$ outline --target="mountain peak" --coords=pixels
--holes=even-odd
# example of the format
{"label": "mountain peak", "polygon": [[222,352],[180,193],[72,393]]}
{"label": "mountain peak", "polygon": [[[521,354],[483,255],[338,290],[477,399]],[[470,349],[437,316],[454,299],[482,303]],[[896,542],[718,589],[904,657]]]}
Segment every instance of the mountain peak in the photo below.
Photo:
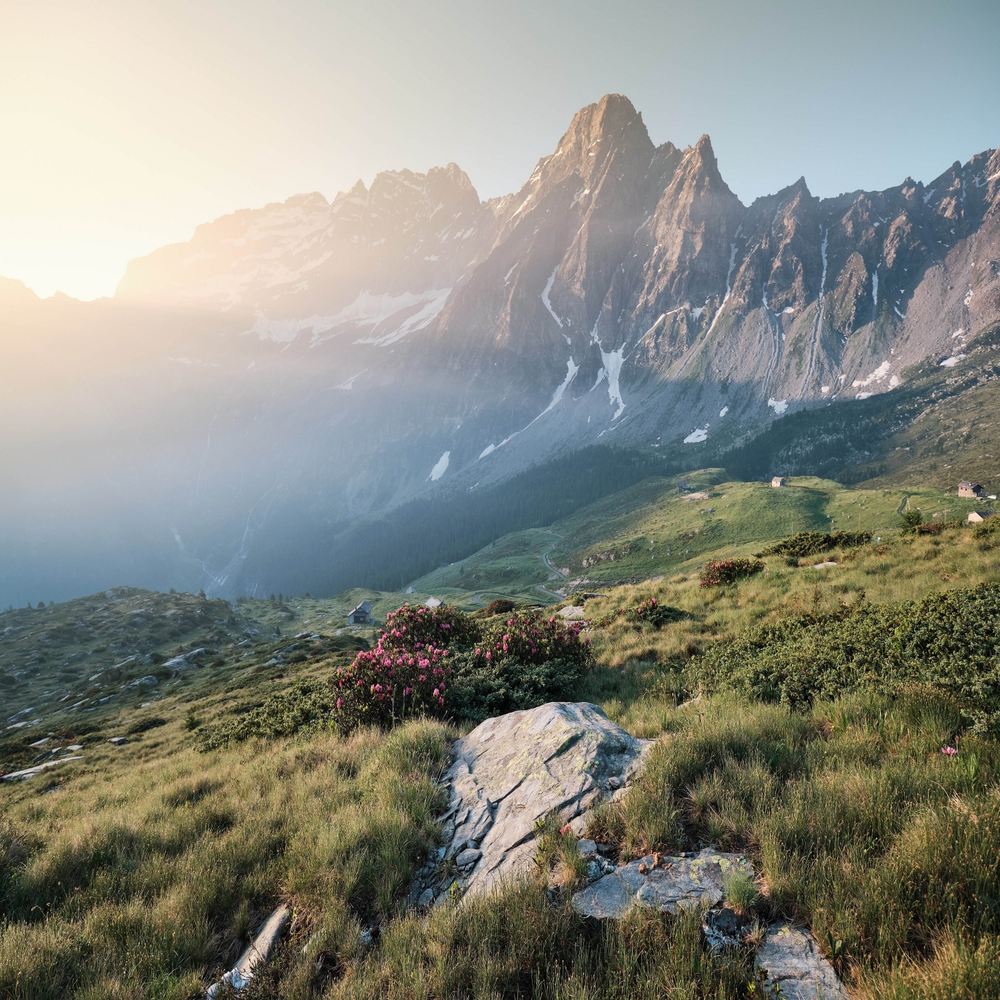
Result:
{"label": "mountain peak", "polygon": [[590,146],[623,136],[631,130],[640,133],[647,143],[651,143],[641,117],[627,97],[617,94],[607,94],[597,102],[580,109],[574,116],[566,133],[560,143],[556,153],[568,146]]}

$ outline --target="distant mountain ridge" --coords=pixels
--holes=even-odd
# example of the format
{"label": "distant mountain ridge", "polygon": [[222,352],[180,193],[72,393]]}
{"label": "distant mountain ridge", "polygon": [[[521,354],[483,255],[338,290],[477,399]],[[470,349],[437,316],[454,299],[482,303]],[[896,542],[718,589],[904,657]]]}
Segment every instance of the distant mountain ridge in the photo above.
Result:
{"label": "distant mountain ridge", "polygon": [[[151,474],[158,487],[147,517],[172,553],[209,592],[234,593],[264,587],[286,525],[330,533],[427,491],[485,489],[535,464],[599,443],[683,454],[705,443],[722,452],[795,409],[891,391],[916,362],[956,363],[969,339],[1000,320],[1000,152],[988,149],[925,185],[908,178],[896,188],[816,199],[802,180],[744,207],[725,183],[708,136],[686,149],[652,143],[641,117],[625,96],[608,95],[577,113],[552,154],[542,158],[519,192],[484,202],[455,163],[425,173],[387,172],[328,201],[315,192],[199,226],[192,239],[131,262],[113,300],[98,305],[17,302],[36,349],[77,329],[94,342],[112,336],[127,384],[101,369],[106,390],[87,389],[67,370],[65,383],[79,413],[95,428],[89,446],[126,464],[142,437],[146,472],[123,492],[141,504]],[[9,372],[13,395],[41,426],[49,381],[15,365]],[[145,402],[128,426],[118,425],[123,395]],[[102,485],[91,483],[86,494],[99,507]],[[77,337],[66,350],[86,352]]]}

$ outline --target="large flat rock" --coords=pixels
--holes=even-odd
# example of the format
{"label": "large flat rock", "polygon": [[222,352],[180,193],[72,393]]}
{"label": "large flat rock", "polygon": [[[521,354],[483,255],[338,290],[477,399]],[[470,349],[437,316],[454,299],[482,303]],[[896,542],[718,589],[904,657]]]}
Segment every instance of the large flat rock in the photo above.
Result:
{"label": "large flat rock", "polygon": [[642,765],[651,741],[636,739],[609,720],[600,708],[592,704],[557,702],[487,720],[454,745],[454,761],[443,779],[450,800],[443,817],[443,846],[419,874],[412,896],[414,902],[439,901],[454,881],[467,893],[486,892],[502,879],[529,870],[535,849],[536,824],[554,812],[582,833],[583,813],[600,799],[620,793]]}
{"label": "large flat rock", "polygon": [[778,984],[786,1000],[848,1000],[848,995],[828,960],[821,954],[814,938],[808,930],[780,920],[770,926],[765,939],[758,949],[756,959],[757,965],[767,971],[768,982]]}
{"label": "large flat rock", "polygon": [[654,867],[655,857],[649,856],[626,864],[603,876],[573,896],[572,905],[581,915],[602,919],[616,919],[622,917],[634,907],[639,906],[676,914],[680,910],[697,910],[718,905],[724,897],[723,881],[729,873],[743,872],[753,877],[753,867],[743,855],[720,852],[707,848],[695,854],[663,857],[660,866]]}

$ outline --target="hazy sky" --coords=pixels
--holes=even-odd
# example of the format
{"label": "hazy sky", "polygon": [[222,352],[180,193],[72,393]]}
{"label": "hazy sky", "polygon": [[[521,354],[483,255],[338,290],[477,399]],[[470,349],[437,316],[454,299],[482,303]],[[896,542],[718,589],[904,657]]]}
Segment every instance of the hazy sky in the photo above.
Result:
{"label": "hazy sky", "polygon": [[390,168],[424,169],[453,160],[466,170],[483,198],[516,189],[556,143],[575,110],[609,92],[625,93],[642,113],[653,140],[685,145],[710,132],[724,177],[744,202],[805,176],[815,194],[891,186],[908,174],[927,181],[954,161],[1000,143],[1000,1],[830,0],[667,0],[663,2],[372,0],[362,2],[169,0],[0,0],[0,274],[21,279],[42,295],[60,289],[84,299],[112,293],[128,260],[166,243],[188,239],[198,222],[314,189],[328,196]]}

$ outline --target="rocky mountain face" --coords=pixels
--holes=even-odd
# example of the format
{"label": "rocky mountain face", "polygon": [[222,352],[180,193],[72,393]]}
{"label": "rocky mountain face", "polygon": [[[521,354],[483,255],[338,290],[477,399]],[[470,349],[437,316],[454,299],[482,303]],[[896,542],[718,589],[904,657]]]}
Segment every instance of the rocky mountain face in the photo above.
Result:
{"label": "rocky mountain face", "polygon": [[[7,501],[10,514],[36,524],[35,547],[51,543],[63,514],[55,495],[115,524],[94,534],[92,550],[147,547],[158,552],[129,583],[153,586],[174,582],[229,594],[265,587],[289,532],[335,532],[359,518],[426,491],[482,488],[532,464],[598,442],[698,453],[700,444],[720,450],[788,410],[889,391],[901,383],[907,366],[931,356],[952,365],[969,338],[1000,320],[1000,150],[985,151],[925,185],[908,178],[897,188],[817,199],[803,180],[745,207],[726,185],[707,135],[687,149],[653,144],[639,114],[623,96],[610,95],[583,110],[517,193],[484,203],[455,164],[421,173],[387,172],[328,201],[319,193],[233,214],[199,227],[190,241],[131,262],[113,300],[84,304],[61,298],[40,302],[15,283],[0,285],[10,362],[0,374],[8,426],[23,426],[12,465],[27,485]],[[28,566],[22,538],[0,534],[10,565]],[[81,589],[126,582],[121,575]],[[122,519],[135,526],[123,544]]]}

